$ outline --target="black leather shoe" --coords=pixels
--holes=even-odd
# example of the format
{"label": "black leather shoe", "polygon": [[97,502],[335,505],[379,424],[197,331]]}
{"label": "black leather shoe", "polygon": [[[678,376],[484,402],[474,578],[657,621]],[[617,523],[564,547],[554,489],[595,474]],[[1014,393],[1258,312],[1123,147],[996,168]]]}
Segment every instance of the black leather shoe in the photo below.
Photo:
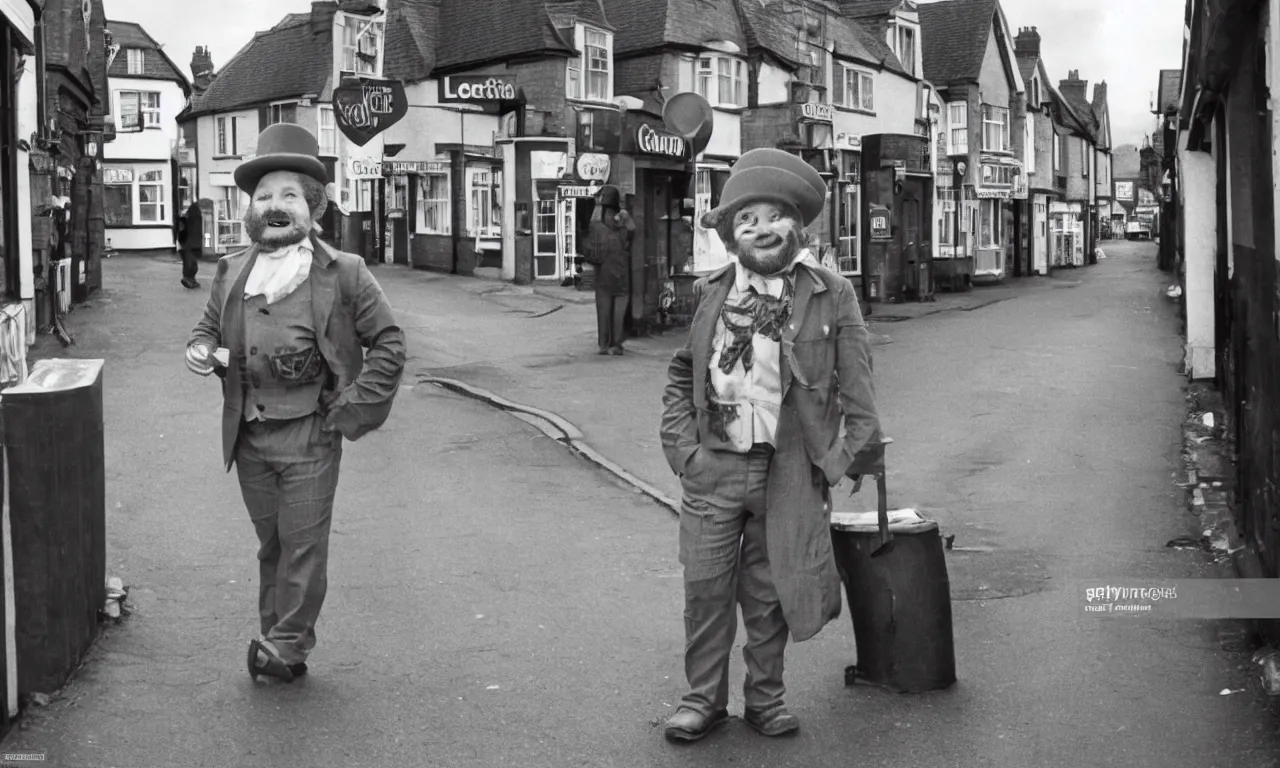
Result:
{"label": "black leather shoe", "polygon": [[691,709],[681,707],[667,722],[665,728],[665,734],[668,740],[675,742],[691,742],[699,740],[707,735],[717,726],[727,721],[728,716],[727,711],[723,709],[715,711],[710,715],[704,715]]}
{"label": "black leather shoe", "polygon": [[745,710],[743,720],[749,726],[764,736],[773,737],[794,733],[799,730],[800,725],[798,718],[790,713],[783,707],[778,707],[761,714],[750,710]]}
{"label": "black leather shoe", "polygon": [[307,665],[304,661],[288,666],[295,679],[306,675],[308,671]]}

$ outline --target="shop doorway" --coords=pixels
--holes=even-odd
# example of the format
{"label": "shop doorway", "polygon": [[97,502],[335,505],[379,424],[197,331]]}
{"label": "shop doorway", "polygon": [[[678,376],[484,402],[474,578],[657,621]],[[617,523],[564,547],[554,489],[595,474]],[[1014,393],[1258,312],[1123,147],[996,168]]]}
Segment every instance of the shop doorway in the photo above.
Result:
{"label": "shop doorway", "polygon": [[651,321],[659,315],[662,290],[669,276],[673,253],[672,225],[680,220],[682,202],[689,190],[690,174],[666,169],[638,168],[636,172],[636,194],[623,201],[635,221],[636,231],[632,249],[632,279],[630,308],[625,322],[629,336],[646,333]]}
{"label": "shop doorway", "polygon": [[860,185],[856,183],[843,182],[839,185],[841,205],[839,221],[838,246],[838,270],[843,276],[854,277],[862,275],[861,263],[860,232]]}
{"label": "shop doorway", "polygon": [[563,281],[566,276],[572,277],[578,249],[576,198],[561,196],[558,182],[554,180],[535,181],[534,196],[534,279]]}
{"label": "shop doorway", "polygon": [[1047,234],[1047,206],[1043,197],[1036,197],[1033,208],[1033,247],[1034,271],[1041,276],[1048,273],[1048,246],[1049,240]]}
{"label": "shop doorway", "polygon": [[933,293],[930,270],[931,246],[927,236],[927,215],[926,196],[928,189],[928,180],[920,177],[907,177],[900,182],[902,186],[898,238],[902,284],[908,297],[918,301]]}

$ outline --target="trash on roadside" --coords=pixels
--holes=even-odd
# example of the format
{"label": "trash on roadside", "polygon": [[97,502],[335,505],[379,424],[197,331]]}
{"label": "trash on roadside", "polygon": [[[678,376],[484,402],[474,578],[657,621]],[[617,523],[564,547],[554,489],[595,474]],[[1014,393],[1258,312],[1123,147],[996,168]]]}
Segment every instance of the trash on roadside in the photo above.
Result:
{"label": "trash on roadside", "polygon": [[31,694],[30,699],[31,704],[38,707],[46,707],[50,704],[51,698],[49,694],[36,692]]}
{"label": "trash on roadside", "polygon": [[1280,650],[1270,647],[1265,647],[1256,651],[1252,658],[1253,662],[1261,667],[1260,678],[1263,690],[1270,696],[1280,696]]}
{"label": "trash on roadside", "polygon": [[1213,413],[1209,412],[1204,414],[1202,418],[1202,423],[1207,427],[1212,429],[1214,426],[1214,417]]}
{"label": "trash on roadside", "polygon": [[124,603],[127,598],[128,591],[119,577],[111,577],[106,580],[106,598],[101,612],[111,619],[118,619],[127,612]]}
{"label": "trash on roadside", "polygon": [[1233,690],[1224,688],[1219,695],[1224,696],[1231,695],[1237,693],[1242,693],[1246,689],[1239,689]]}

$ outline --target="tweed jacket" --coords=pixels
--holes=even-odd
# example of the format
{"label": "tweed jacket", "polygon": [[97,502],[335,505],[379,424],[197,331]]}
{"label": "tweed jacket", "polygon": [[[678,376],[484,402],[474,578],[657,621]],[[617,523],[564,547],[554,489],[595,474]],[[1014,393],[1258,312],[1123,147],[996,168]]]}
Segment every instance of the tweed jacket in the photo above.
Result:
{"label": "tweed jacket", "polygon": [[[845,278],[818,265],[802,261],[794,270],[795,294],[793,314],[781,334],[782,401],[766,495],[766,538],[772,576],[792,638],[798,642],[814,637],[827,622],[839,616],[842,601],[840,580],[834,561],[829,528],[831,505],[830,489],[846,475],[860,450],[880,431],[875,406],[869,338],[851,283]],[[700,451],[730,449],[713,434],[706,390],[716,324],[734,280],[734,263],[696,282],[698,304],[686,344],[671,359],[660,436],[668,464],[687,487],[715,484],[699,459]]]}
{"label": "tweed jacket", "polygon": [[[321,401],[326,425],[353,441],[382,426],[388,416],[401,379],[406,356],[404,336],[377,281],[359,256],[337,251],[313,236],[314,256],[309,277],[298,290],[310,290],[318,346],[331,374]],[[223,379],[222,445],[227,470],[232,466],[243,411],[244,391],[244,285],[260,251],[256,245],[246,250],[220,258],[204,315],[193,331],[187,345],[198,343],[229,349],[230,357]]]}

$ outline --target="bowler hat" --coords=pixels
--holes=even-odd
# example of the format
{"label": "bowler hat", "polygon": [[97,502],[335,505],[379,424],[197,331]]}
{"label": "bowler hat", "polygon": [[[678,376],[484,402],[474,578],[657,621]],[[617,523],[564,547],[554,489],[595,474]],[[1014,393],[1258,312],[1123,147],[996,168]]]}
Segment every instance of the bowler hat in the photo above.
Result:
{"label": "bowler hat", "polygon": [[319,148],[317,138],[310,132],[297,124],[279,123],[268,127],[262,131],[258,139],[256,156],[237,167],[234,172],[234,180],[239,188],[249,194],[253,193],[262,177],[274,171],[292,171],[314,178],[323,185],[328,183],[328,175],[324,165],[319,158]]}
{"label": "bowler hat", "polygon": [[719,207],[703,215],[701,223],[704,228],[715,229],[719,223],[745,205],[764,201],[788,203],[798,210],[806,227],[822,214],[827,192],[826,183],[816,169],[799,157],[779,149],[760,148],[745,152],[733,166],[721,194]]}
{"label": "bowler hat", "polygon": [[611,186],[603,186],[598,194],[598,204],[603,208],[621,209],[621,194],[617,187]]}

